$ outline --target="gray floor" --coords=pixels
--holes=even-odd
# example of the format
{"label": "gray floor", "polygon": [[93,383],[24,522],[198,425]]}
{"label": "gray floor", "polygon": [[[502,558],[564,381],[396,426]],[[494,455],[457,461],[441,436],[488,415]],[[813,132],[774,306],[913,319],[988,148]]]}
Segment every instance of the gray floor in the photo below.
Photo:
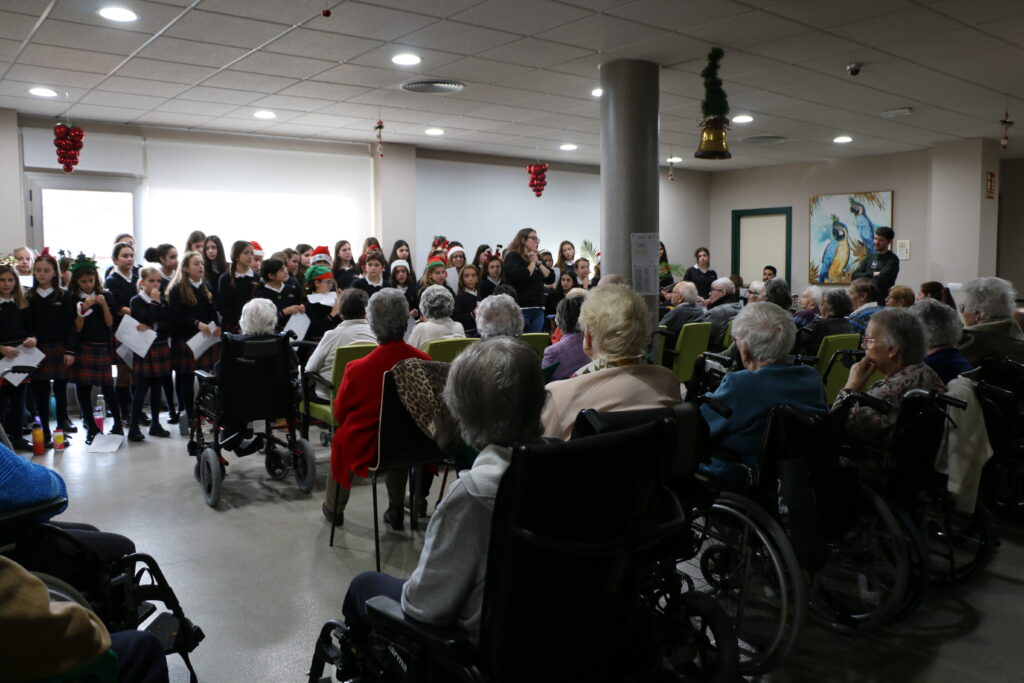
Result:
{"label": "gray floor", "polygon": [[[269,481],[259,454],[239,459],[232,456],[220,507],[208,508],[193,477],[193,459],[186,455],[185,442],[171,425],[174,437],[126,445],[116,454],[89,454],[79,437],[66,452],[38,457],[33,461],[57,469],[66,479],[71,504],[63,519],[86,522],[130,536],[140,550],[155,555],[189,615],[208,636],[193,657],[202,682],[302,681],[319,627],[328,618],[340,616],[340,604],[349,580],[357,573],[374,568],[373,535],[370,486],[357,483],[346,513],[346,527],[338,530],[334,549],[328,547],[329,528],[320,511],[329,458],[328,450],[317,445],[318,484],[312,495],[302,495],[291,480]],[[859,681],[944,682],[1024,680],[1024,654],[1019,646],[1024,625],[1024,533],[1000,526],[1002,545],[986,575],[972,584],[954,592],[933,595],[921,611],[901,626],[852,640],[813,626],[804,629],[796,651],[768,680],[783,682]],[[404,577],[414,567],[422,545],[422,533],[382,532],[383,571]],[[171,662],[173,681],[188,681],[176,657]]]}

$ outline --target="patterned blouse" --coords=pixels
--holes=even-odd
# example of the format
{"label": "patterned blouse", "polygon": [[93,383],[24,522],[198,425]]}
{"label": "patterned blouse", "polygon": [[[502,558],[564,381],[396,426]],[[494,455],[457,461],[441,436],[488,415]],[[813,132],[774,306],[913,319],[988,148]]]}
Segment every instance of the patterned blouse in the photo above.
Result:
{"label": "patterned blouse", "polygon": [[[846,435],[849,439],[864,442],[878,441],[888,436],[896,422],[903,394],[912,389],[919,388],[927,390],[945,391],[945,386],[935,370],[923,363],[906,366],[892,375],[874,384],[867,392],[871,396],[885,400],[893,407],[888,413],[882,414],[868,407],[855,405],[851,409],[846,428]],[[833,405],[834,410],[850,391],[844,388],[838,395]]]}

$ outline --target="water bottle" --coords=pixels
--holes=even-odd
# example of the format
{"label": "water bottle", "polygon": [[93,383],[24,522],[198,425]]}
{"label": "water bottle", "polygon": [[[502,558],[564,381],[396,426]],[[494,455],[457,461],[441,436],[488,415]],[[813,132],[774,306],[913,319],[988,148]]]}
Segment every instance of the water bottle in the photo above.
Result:
{"label": "water bottle", "polygon": [[53,445],[54,451],[61,451],[65,449],[65,440],[63,430],[59,427],[54,430],[53,435]]}
{"label": "water bottle", "polygon": [[104,429],[106,410],[104,395],[99,393],[93,413],[93,419],[98,433],[103,433]]}
{"label": "water bottle", "polygon": [[41,422],[41,418],[37,415],[35,418],[32,433],[33,455],[43,455],[45,451],[44,437]]}

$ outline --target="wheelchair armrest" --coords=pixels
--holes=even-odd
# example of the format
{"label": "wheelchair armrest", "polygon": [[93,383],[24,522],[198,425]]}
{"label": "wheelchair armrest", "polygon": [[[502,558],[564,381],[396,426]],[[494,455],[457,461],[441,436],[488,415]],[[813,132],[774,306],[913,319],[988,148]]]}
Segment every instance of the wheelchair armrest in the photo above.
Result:
{"label": "wheelchair armrest", "polygon": [[315,341],[291,340],[290,345],[294,348],[308,348],[315,349],[319,343]]}
{"label": "wheelchair armrest", "polygon": [[439,626],[417,621],[405,615],[399,602],[385,596],[376,596],[366,601],[367,617],[375,629],[409,638],[425,646],[434,652],[442,653],[454,659],[468,663],[473,662],[477,656],[476,647],[469,641],[466,631],[454,626]]}
{"label": "wheelchair armrest", "polygon": [[333,383],[325,379],[317,373],[307,373],[304,375],[308,378],[312,379],[314,384],[318,384],[326,388],[331,390],[332,394],[334,387]]}
{"label": "wheelchair armrest", "polygon": [[207,371],[198,369],[194,371],[196,376],[200,382],[207,382],[211,381],[215,379],[215,375]]}
{"label": "wheelchair armrest", "polygon": [[67,505],[68,501],[65,497],[59,497],[25,507],[12,510],[0,514],[0,530],[6,530],[22,524],[30,522],[35,518],[41,516],[51,516]]}

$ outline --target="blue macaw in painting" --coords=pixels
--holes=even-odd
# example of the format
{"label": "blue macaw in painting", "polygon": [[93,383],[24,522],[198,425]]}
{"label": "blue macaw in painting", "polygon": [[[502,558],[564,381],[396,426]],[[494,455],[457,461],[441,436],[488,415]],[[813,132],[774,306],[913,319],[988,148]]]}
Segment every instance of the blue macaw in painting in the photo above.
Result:
{"label": "blue macaw in painting", "polygon": [[834,213],[831,217],[832,223],[832,240],[828,242],[824,250],[818,277],[819,283],[825,283],[827,279],[831,282],[839,282],[848,263],[850,255],[850,247],[847,238],[847,226],[840,221]]}
{"label": "blue macaw in painting", "polygon": [[868,252],[868,258],[875,256],[875,249],[873,240],[876,227],[867,215],[865,206],[850,197],[850,211],[855,217],[855,223],[860,240],[864,245]]}

